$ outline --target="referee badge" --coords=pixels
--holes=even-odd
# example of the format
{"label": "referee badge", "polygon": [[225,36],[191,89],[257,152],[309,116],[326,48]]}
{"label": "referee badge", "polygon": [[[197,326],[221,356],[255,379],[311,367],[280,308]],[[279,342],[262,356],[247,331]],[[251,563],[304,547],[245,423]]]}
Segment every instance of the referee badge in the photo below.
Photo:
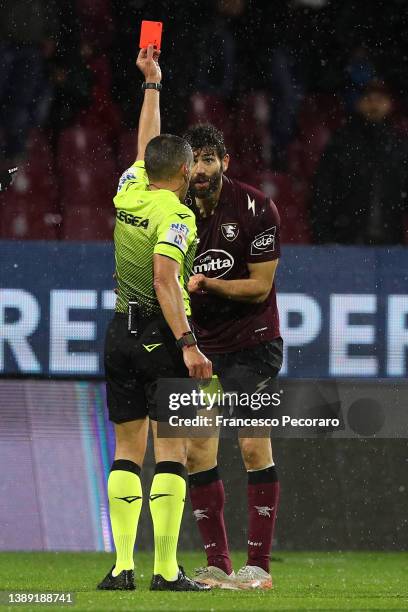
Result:
{"label": "referee badge", "polygon": [[222,234],[226,240],[230,241],[230,242],[234,241],[237,237],[239,233],[239,230],[238,223],[225,223],[220,226]]}
{"label": "referee badge", "polygon": [[[189,229],[188,226],[182,223],[172,223],[168,231],[166,240],[171,244],[174,244],[184,252],[186,251],[187,245],[187,237],[189,233]],[[189,214],[185,216],[190,216]]]}

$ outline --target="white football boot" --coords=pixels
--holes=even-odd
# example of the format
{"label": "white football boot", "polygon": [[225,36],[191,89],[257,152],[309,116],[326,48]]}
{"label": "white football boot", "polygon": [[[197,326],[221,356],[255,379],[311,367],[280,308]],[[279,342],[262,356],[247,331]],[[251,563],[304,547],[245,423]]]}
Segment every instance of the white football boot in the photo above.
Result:
{"label": "white football boot", "polygon": [[229,575],[219,568],[215,566],[207,566],[195,569],[194,580],[199,582],[215,587],[234,590],[238,588],[235,584],[235,579],[236,577],[234,571]]}
{"label": "white football boot", "polygon": [[237,588],[242,589],[269,589],[273,588],[272,579],[271,575],[261,568],[256,566],[243,566],[237,573],[234,581]]}

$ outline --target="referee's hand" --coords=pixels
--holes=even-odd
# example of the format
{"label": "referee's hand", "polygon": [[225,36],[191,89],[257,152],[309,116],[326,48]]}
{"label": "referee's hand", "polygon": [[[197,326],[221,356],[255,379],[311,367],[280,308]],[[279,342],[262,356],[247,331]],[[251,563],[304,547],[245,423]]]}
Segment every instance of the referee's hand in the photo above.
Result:
{"label": "referee's hand", "polygon": [[154,49],[153,45],[150,45],[146,48],[140,49],[136,63],[136,64],[139,69],[143,74],[145,76],[146,82],[156,82],[160,83],[162,78],[161,70],[159,64],[160,50]]}
{"label": "referee's hand", "polygon": [[206,358],[206,356],[199,350],[197,346],[192,346],[188,347],[183,347],[183,356],[184,362],[189,372],[189,377],[200,379],[211,379],[212,375],[212,362]]}

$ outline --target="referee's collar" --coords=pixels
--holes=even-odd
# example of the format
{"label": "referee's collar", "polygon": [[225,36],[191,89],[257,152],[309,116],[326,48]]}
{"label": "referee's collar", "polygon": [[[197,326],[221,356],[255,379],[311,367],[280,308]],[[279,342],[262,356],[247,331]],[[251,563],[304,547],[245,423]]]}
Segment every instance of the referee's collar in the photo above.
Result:
{"label": "referee's collar", "polygon": [[168,189],[162,188],[157,189],[153,189],[153,190],[148,188],[147,191],[148,191],[153,194],[156,193],[164,193],[169,196],[170,196],[176,200],[179,204],[185,205],[174,192]]}

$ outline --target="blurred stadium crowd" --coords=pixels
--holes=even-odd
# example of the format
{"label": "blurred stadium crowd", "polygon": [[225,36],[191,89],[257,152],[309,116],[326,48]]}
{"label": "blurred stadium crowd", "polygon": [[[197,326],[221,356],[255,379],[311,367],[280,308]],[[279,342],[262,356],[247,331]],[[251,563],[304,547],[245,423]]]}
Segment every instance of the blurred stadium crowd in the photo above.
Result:
{"label": "blurred stadium crowd", "polygon": [[284,243],[407,244],[406,219],[408,184],[408,33],[405,0],[362,2],[327,0],[190,0],[75,0],[3,0],[0,6],[0,118],[1,168],[18,165],[20,169],[12,188],[1,196],[0,239],[31,239],[110,240],[114,223],[112,198],[119,174],[133,162],[141,83],[135,67],[141,19],[164,20],[162,67],[164,72],[162,102],[163,131],[181,133],[190,123],[210,121],[223,130],[232,160],[230,174],[261,188],[276,201],[281,214]]}

